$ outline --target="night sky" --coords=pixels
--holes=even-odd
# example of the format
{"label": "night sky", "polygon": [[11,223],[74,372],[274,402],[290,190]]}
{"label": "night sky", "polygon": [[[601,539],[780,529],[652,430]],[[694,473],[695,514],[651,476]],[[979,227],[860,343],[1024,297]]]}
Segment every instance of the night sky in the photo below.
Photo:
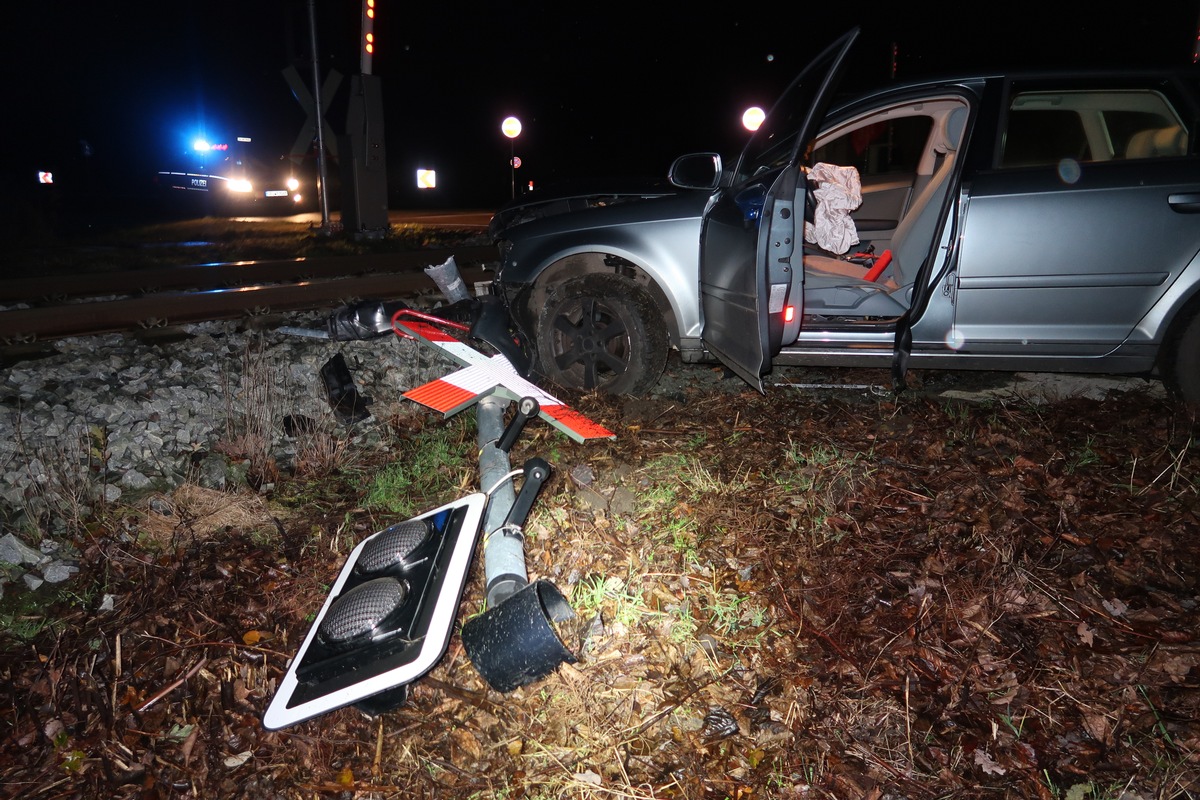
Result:
{"label": "night sky", "polygon": [[[745,136],[738,118],[748,104],[767,106],[815,52],[854,24],[863,27],[847,88],[888,81],[893,41],[898,48],[897,77],[1004,67],[1190,64],[1200,10],[1200,2],[1140,4],[1102,12],[1096,3],[1004,3],[963,5],[922,3],[920,12],[900,11],[910,3],[842,3],[733,4],[716,14],[695,3],[410,3],[380,0],[375,65],[385,96],[390,199],[394,208],[428,206],[494,208],[509,198],[509,148],[522,158],[517,185],[628,175],[662,177],[674,156],[699,149],[735,154]],[[305,117],[280,72],[292,64],[310,81],[308,7],[306,0],[209,0],[202,2],[44,2],[19,6],[0,32],[10,106],[0,187],[17,197],[38,169],[53,169],[62,190],[129,196],[148,190],[153,174],[181,156],[194,133],[204,129],[211,137],[250,135],[262,157],[277,158],[288,153]],[[358,70],[359,0],[315,0],[321,73],[336,68],[346,79]],[[417,166],[437,169],[439,187],[423,195],[412,187]],[[524,131],[514,144],[500,134],[500,121],[510,113],[522,119]],[[338,129],[345,97],[334,96],[329,118]]]}

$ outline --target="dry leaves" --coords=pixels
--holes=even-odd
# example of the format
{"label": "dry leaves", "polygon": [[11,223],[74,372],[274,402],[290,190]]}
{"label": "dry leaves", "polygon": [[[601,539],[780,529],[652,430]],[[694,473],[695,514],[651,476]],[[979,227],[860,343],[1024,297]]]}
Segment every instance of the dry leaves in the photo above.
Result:
{"label": "dry leaves", "polygon": [[[354,538],[383,526],[357,508],[354,496],[291,516],[248,497],[205,506],[216,498],[178,496],[179,518],[153,536],[176,547],[139,552],[102,529],[86,544],[89,579],[123,599],[115,613],[65,608],[61,625],[31,644],[10,643],[2,657],[5,752],[0,795],[40,798],[295,797],[661,798],[942,797],[1189,797],[1200,788],[1200,630],[1197,606],[1200,546],[1191,417],[1185,410],[1139,395],[1044,405],[974,405],[841,394],[755,393],[683,386],[671,399],[639,401],[631,421],[654,418],[654,430],[626,431],[621,400],[579,396],[580,409],[620,433],[614,442],[583,448],[534,427],[512,456],[553,455],[556,469],[531,520],[527,545],[531,577],[548,578],[570,597],[581,617],[568,642],[581,660],[504,697],[484,686],[455,637],[446,656],[400,709],[373,721],[348,708],[277,733],[264,731],[258,718]],[[476,568],[464,597],[464,614],[477,610],[481,578]],[[255,532],[262,523],[285,528],[270,538]]]}

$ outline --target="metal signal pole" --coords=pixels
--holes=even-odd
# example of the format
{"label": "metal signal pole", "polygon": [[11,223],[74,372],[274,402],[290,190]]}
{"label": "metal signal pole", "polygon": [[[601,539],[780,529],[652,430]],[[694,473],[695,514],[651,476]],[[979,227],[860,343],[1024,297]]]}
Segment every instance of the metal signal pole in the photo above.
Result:
{"label": "metal signal pole", "polygon": [[315,0],[309,0],[308,5],[311,56],[313,76],[313,92],[317,145],[318,183],[319,202],[322,218],[321,230],[325,233],[330,233],[330,218],[328,204],[327,173],[325,149],[321,88],[316,32]]}

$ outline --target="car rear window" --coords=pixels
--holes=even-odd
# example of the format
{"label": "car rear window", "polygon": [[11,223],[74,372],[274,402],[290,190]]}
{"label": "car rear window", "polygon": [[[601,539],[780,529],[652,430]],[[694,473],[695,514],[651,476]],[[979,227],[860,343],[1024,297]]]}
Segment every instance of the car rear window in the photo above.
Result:
{"label": "car rear window", "polygon": [[1186,154],[1188,135],[1178,114],[1165,96],[1155,90],[1098,89],[1088,90],[1018,92],[1013,94],[1003,138],[1001,166],[1007,168],[1056,165],[1065,159],[1084,162],[1180,156]]}
{"label": "car rear window", "polygon": [[1071,111],[1046,110],[1042,111],[1012,111],[1006,131],[1002,167],[1015,167],[1053,165],[1065,158],[1080,160],[1091,160],[1091,154],[1079,115]]}

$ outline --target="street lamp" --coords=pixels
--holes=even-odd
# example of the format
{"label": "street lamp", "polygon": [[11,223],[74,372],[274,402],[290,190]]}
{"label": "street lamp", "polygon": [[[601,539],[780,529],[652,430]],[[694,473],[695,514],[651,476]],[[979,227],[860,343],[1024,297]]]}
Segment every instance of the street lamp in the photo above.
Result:
{"label": "street lamp", "polygon": [[765,119],[765,112],[760,107],[754,106],[745,110],[742,116],[742,125],[749,131],[753,132],[757,130]]}
{"label": "street lamp", "polygon": [[514,116],[509,116],[503,120],[501,127],[501,131],[510,141],[510,183],[511,197],[515,199],[515,170],[516,166],[515,147],[515,139],[520,135],[522,128],[521,121]]}

